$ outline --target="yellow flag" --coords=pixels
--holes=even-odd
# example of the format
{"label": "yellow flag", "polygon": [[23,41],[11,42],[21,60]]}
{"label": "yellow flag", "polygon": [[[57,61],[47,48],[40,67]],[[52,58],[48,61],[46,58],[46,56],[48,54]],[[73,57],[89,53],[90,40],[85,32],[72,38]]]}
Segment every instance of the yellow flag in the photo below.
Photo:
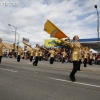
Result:
{"label": "yellow flag", "polygon": [[48,19],[44,25],[44,29],[47,33],[51,34],[53,31],[57,29]]}
{"label": "yellow flag", "polygon": [[68,37],[58,28],[51,22],[50,22],[48,19],[44,25],[44,30],[51,35],[50,36],[50,37],[54,37],[59,39]]}

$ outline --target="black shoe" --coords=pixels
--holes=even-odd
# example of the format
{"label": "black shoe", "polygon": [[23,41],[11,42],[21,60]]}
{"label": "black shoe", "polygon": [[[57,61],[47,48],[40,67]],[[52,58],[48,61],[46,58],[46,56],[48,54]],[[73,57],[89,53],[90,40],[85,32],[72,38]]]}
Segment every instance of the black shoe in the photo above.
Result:
{"label": "black shoe", "polygon": [[35,65],[35,63],[32,64]]}
{"label": "black shoe", "polygon": [[71,81],[73,82],[76,81],[75,77],[73,77],[69,76]]}
{"label": "black shoe", "polygon": [[69,79],[73,82],[77,81],[75,80],[77,79],[71,78]]}
{"label": "black shoe", "polygon": [[34,66],[37,66],[37,64],[34,64]]}

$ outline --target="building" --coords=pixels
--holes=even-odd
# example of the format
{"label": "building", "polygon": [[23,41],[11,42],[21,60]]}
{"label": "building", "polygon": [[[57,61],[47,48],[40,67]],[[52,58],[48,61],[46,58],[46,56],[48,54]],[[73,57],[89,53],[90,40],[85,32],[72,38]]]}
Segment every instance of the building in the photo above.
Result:
{"label": "building", "polygon": [[99,44],[100,39],[100,37],[98,41],[98,38],[89,38],[87,39],[79,39],[79,41],[82,45],[83,46],[88,46],[88,47],[98,51],[100,51],[100,42]]}
{"label": "building", "polygon": [[[7,47],[7,49],[3,47],[3,52],[12,52],[13,48],[10,46],[14,44],[13,43],[7,42],[3,42],[5,41],[1,42]],[[20,46],[22,49],[24,48]],[[17,46],[17,45],[16,44],[16,46]]]}

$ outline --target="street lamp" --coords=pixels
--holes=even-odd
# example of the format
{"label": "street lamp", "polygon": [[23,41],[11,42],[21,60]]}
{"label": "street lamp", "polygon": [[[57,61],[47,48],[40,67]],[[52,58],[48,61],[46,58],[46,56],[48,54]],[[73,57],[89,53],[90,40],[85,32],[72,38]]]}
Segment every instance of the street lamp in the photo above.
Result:
{"label": "street lamp", "polygon": [[[18,33],[18,43],[16,44],[19,44],[20,40],[20,34],[21,33],[15,32]],[[16,31],[11,31],[14,32]]]}
{"label": "street lamp", "polygon": [[17,27],[14,26],[10,24],[7,25],[12,26],[15,28],[15,46],[16,44],[16,35]]}
{"label": "street lamp", "polygon": [[99,47],[100,49],[99,42],[99,13],[97,7],[97,5],[94,5],[95,9],[96,7],[97,13],[97,26],[98,38],[98,53],[99,51]]}

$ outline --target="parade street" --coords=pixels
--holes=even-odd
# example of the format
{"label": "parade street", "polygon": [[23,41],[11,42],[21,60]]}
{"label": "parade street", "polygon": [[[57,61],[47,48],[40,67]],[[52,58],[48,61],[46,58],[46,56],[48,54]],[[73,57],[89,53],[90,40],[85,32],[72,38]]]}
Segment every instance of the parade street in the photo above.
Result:
{"label": "parade street", "polygon": [[20,63],[19,61],[18,63],[16,59],[8,58],[2,58],[2,62],[0,65],[0,100],[100,100],[100,65],[91,65],[93,66],[88,65],[86,66],[88,67],[84,68],[82,63],[81,67],[81,71],[78,71],[76,74],[76,80],[75,82],[71,82],[69,76],[70,73],[72,69],[72,63],[66,63],[62,64],[61,62],[54,62],[53,66],[49,64],[49,61],[39,61],[38,66],[33,66],[31,62],[29,60],[25,60],[21,59]]}

